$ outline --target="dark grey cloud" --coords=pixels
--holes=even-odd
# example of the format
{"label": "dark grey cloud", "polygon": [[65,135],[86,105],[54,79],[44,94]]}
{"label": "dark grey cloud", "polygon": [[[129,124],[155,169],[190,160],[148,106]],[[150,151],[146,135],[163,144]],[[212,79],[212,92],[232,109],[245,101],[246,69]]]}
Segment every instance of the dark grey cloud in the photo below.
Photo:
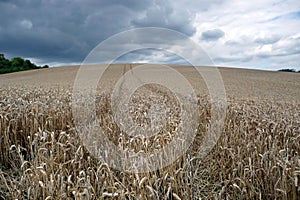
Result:
{"label": "dark grey cloud", "polygon": [[142,27],[145,26],[152,27],[161,26],[167,28],[168,28],[182,32],[188,35],[192,35],[194,34],[196,30],[195,29],[192,25],[190,21],[191,16],[190,13],[186,12],[179,12],[172,7],[171,7],[169,2],[165,1],[158,1],[159,3],[154,4],[146,10],[145,11],[142,16],[138,18],[133,20],[132,22],[134,26]]}
{"label": "dark grey cloud", "polygon": [[136,27],[142,27],[155,26],[168,28],[176,30],[190,36],[195,32],[195,28],[191,23],[192,15],[186,10],[180,10],[180,12],[172,6],[172,2],[165,0],[161,1],[143,0],[75,0],[71,1],[51,0],[0,0],[0,19],[6,19],[1,21],[0,26],[0,52],[14,56],[30,57],[40,59],[45,63],[52,62],[81,62],[85,57],[97,44],[116,33]]}
{"label": "dark grey cloud", "polygon": [[220,29],[211,29],[213,30],[209,30],[202,32],[201,37],[202,40],[213,41],[215,41],[223,37],[226,34]]}

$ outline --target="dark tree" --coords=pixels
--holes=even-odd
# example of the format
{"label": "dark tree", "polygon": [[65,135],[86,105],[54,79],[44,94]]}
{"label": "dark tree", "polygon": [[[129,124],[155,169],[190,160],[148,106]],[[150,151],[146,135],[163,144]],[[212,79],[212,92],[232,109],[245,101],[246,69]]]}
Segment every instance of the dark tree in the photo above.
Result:
{"label": "dark tree", "polygon": [[0,54],[0,69],[3,68],[9,68],[11,66],[11,62],[7,59],[4,57],[4,54]]}
{"label": "dark tree", "polygon": [[12,62],[12,66],[15,67],[24,66],[24,62],[25,62],[23,58],[19,57],[14,57],[16,58],[13,58],[11,62]]}
{"label": "dark tree", "polygon": [[4,60],[5,59],[4,54],[0,54],[0,61]]}
{"label": "dark tree", "polygon": [[278,71],[287,72],[296,72],[296,70],[294,69],[281,69]]}
{"label": "dark tree", "polygon": [[[28,70],[35,69],[39,69],[43,67],[39,66],[38,66],[33,63],[29,60],[24,60],[24,59],[20,57],[16,57],[11,60],[6,59],[4,55],[5,54],[0,54],[0,74],[14,72]],[[47,68],[49,67],[48,65],[44,65],[43,68]]]}

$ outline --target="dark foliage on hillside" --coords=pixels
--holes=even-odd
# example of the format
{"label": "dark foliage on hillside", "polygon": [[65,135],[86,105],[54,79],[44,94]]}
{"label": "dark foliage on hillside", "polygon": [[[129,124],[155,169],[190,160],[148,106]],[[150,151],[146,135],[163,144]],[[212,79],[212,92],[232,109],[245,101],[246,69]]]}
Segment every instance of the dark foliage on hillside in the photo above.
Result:
{"label": "dark foliage on hillside", "polygon": [[[286,72],[298,72],[294,69],[281,69],[277,71]],[[298,74],[300,71],[299,69]]]}
{"label": "dark foliage on hillside", "polygon": [[15,72],[20,71],[36,69],[44,68],[48,68],[50,66],[46,65],[42,66],[38,66],[33,63],[29,60],[24,60],[23,58],[19,57],[12,58],[11,60],[5,58],[4,54],[0,54],[0,74]]}

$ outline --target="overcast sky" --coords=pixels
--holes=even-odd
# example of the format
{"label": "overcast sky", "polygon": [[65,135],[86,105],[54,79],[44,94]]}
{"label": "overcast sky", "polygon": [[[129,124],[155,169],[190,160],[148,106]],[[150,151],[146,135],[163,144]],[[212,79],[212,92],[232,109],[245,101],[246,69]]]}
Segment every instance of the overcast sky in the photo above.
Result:
{"label": "overcast sky", "polygon": [[[92,49],[96,47],[99,43],[113,35],[133,28],[152,27],[163,27],[178,31],[185,34],[201,46],[211,58],[215,65],[220,66],[239,67],[274,70],[282,68],[293,68],[300,71],[300,0],[254,0],[250,1],[238,0],[211,0],[197,1],[179,0],[175,1],[159,0],[46,0],[0,0],[0,52],[11,58],[17,56],[28,58],[39,64],[59,65],[74,64],[80,64]],[[153,51],[134,52],[128,56],[123,56],[119,61],[134,62],[154,62],[177,63],[175,59],[170,54],[159,51]]]}

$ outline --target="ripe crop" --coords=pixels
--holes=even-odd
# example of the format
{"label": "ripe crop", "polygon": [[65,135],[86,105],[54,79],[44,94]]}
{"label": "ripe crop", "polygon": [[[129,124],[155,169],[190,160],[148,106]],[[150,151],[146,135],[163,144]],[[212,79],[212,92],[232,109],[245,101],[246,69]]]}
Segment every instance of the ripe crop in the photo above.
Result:
{"label": "ripe crop", "polygon": [[[210,103],[207,96],[199,96],[199,121],[198,132],[190,148],[177,160],[172,164],[164,168],[151,172],[137,174],[125,171],[119,171],[100,161],[91,154],[81,142],[75,127],[72,112],[72,91],[70,87],[43,86],[39,87],[19,86],[8,86],[0,88],[0,160],[1,164],[0,173],[0,199],[7,199],[156,199],[197,199],[201,198],[216,199],[297,199],[300,195],[300,104],[296,102],[278,102],[267,100],[228,97],[228,106],[223,131],[217,143],[205,158],[200,158],[198,151],[210,120]],[[170,119],[160,133],[147,139],[136,138],[129,136],[121,137],[121,131],[112,119],[112,109],[109,102],[109,95],[105,93],[99,95],[97,103],[97,115],[105,132],[114,143],[122,148],[127,148],[133,151],[153,151],[171,141],[176,132],[177,123],[180,119],[176,99],[171,96],[161,99],[170,110]],[[136,95],[131,102],[137,106],[131,108],[130,113],[136,119],[136,123],[149,123],[146,117],[141,115],[147,108],[148,103],[160,101],[155,95],[141,96]]]}

